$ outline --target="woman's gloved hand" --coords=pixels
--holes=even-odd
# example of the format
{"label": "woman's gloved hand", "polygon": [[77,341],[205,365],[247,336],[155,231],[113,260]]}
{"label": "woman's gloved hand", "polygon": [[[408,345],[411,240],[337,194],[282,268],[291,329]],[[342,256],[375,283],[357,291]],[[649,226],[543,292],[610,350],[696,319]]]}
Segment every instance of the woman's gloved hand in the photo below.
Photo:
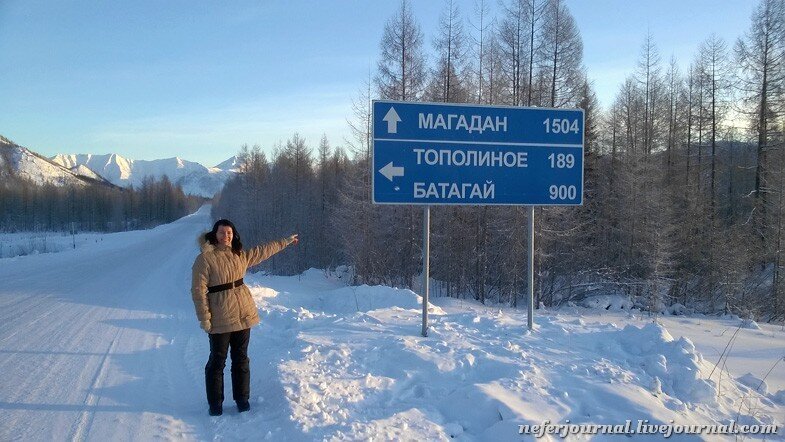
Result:
{"label": "woman's gloved hand", "polygon": [[200,321],[200,326],[205,332],[209,333],[211,328],[211,321],[209,320],[203,320],[205,321]]}
{"label": "woman's gloved hand", "polygon": [[294,234],[284,239],[286,240],[287,246],[292,244],[296,244],[299,242],[298,235],[299,234]]}

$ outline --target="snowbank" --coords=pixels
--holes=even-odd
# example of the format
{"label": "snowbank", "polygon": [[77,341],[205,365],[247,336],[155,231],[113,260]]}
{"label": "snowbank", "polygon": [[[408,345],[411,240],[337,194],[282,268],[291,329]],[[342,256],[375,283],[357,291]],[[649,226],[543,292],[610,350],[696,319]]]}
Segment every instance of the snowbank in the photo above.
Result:
{"label": "snowbank", "polygon": [[[367,312],[380,309],[396,309],[421,311],[422,297],[407,289],[400,289],[384,286],[344,286],[343,280],[334,275],[315,269],[310,269],[301,275],[289,278],[285,277],[267,276],[263,284],[270,287],[259,286],[257,294],[260,298],[274,298],[267,301],[291,309],[303,309],[331,315],[347,315],[359,312]],[[323,289],[318,291],[303,291],[302,286],[318,289]],[[441,309],[435,307],[432,311],[437,314],[442,314]],[[297,282],[293,288],[290,283],[293,279]]]}
{"label": "snowbank", "polygon": [[633,303],[629,298],[616,295],[599,295],[586,298],[581,303],[582,306],[590,308],[609,310],[631,310],[633,307]]}
{"label": "snowbank", "polygon": [[34,255],[48,253],[55,253],[80,248],[88,244],[94,244],[102,242],[103,238],[106,234],[100,233],[80,233],[73,236],[66,232],[19,232],[15,233],[0,233],[0,258],[9,258],[20,256]]}
{"label": "snowbank", "polygon": [[768,392],[768,386],[764,380],[748,372],[744,375],[735,379],[740,383],[754,390],[763,395],[766,395]]}
{"label": "snowbank", "polygon": [[[259,277],[252,282],[263,322],[256,331],[265,342],[265,351],[273,353],[277,374],[293,422],[307,439],[346,439],[518,440],[518,425],[551,422],[618,424],[635,418],[655,423],[675,422],[685,424],[726,422],[773,423],[777,415],[775,402],[744,387],[706,361],[689,338],[674,339],[665,326],[637,320],[641,326],[585,322],[579,315],[539,312],[535,332],[527,332],[525,312],[445,298],[434,299],[428,338],[420,337],[420,297],[411,291],[379,286],[348,287],[323,273],[308,272],[295,278]],[[620,298],[607,298],[597,304],[623,310],[632,307]],[[272,432],[272,439],[288,436]]]}

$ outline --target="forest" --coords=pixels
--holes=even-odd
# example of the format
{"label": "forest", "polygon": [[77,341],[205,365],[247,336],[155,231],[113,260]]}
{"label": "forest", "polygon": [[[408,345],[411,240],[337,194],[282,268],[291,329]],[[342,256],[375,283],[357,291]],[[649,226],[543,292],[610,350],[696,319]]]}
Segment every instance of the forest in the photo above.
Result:
{"label": "forest", "polygon": [[195,211],[204,202],[204,198],[185,195],[179,185],[175,185],[164,175],[162,179],[145,178],[139,188],[125,188],[99,183],[80,185],[74,184],[63,186],[51,184],[41,185],[17,176],[5,176],[0,184],[0,232],[30,231],[89,232],[113,232],[149,228],[173,221]]}
{"label": "forest", "polygon": [[[627,295],[637,306],[653,313],[670,308],[707,313],[732,313],[767,321],[785,320],[785,282],[783,278],[783,223],[785,92],[785,6],[783,0],[760,0],[744,33],[731,43],[708,34],[684,70],[674,57],[664,59],[651,35],[643,35],[638,59],[608,109],[599,106],[584,62],[582,36],[564,0],[508,0],[493,14],[490,1],[477,0],[472,11],[461,11],[453,1],[446,1],[437,34],[425,37],[408,1],[404,0],[383,29],[376,68],[358,89],[350,122],[353,136],[334,149],[325,137],[314,150],[297,134],[267,155],[261,146],[242,146],[243,173],[228,183],[213,206],[214,215],[234,219],[246,242],[262,241],[298,231],[303,239],[296,252],[275,257],[266,266],[269,271],[294,274],[310,267],[327,268],[349,264],[355,283],[393,285],[417,290],[422,269],[422,207],[372,205],[370,195],[370,141],[371,101],[376,99],[584,109],[585,115],[584,203],[580,208],[536,207],[535,305],[555,306],[600,294]],[[522,207],[468,206],[434,206],[431,213],[431,275],[435,294],[517,305],[526,289],[526,210]]]}

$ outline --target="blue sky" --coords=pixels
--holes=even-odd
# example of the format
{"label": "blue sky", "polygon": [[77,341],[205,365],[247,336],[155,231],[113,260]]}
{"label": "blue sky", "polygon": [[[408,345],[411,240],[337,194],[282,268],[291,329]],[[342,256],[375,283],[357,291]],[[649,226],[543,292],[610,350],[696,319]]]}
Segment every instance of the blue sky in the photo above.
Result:
{"label": "blue sky", "polygon": [[[176,156],[212,166],[235,154],[243,143],[258,144],[268,149],[299,131],[314,148],[324,133],[333,145],[342,145],[349,135],[346,120],[351,117],[351,102],[376,64],[384,22],[398,9],[398,1],[238,1],[230,2],[141,0],[105,2],[77,1],[0,0],[0,98],[0,134],[45,155],[60,153],[117,153],[134,159],[152,159]],[[653,35],[664,63],[674,54],[685,71],[702,41],[715,32],[730,45],[747,29],[755,1],[689,0],[567,0],[584,41],[584,61],[603,106],[610,104],[622,80],[633,71],[647,30]],[[412,0],[415,14],[425,33],[429,52],[444,2],[434,0]],[[472,15],[474,0],[458,1],[464,17]]]}

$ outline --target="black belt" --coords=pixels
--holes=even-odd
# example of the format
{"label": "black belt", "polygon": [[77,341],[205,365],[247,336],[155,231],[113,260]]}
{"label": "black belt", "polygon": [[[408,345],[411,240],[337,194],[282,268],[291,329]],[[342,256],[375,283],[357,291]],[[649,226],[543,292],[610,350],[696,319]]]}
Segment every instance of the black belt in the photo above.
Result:
{"label": "black belt", "polygon": [[243,278],[241,278],[233,282],[215,286],[208,287],[208,293],[213,293],[228,290],[237,287],[242,286],[244,283]]}

